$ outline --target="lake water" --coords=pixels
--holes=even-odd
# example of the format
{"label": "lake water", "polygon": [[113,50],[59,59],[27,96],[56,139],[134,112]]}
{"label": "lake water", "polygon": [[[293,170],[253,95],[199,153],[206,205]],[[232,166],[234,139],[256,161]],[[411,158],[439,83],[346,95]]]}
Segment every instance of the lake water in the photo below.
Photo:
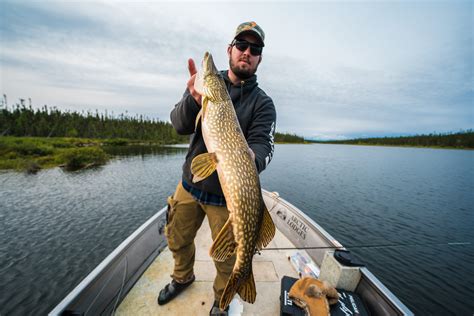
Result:
{"label": "lake water", "polygon": [[[365,262],[370,270],[415,313],[421,315],[474,315],[474,151],[337,145],[277,145],[274,159],[261,178],[263,188],[279,192],[281,196],[304,211],[344,245],[408,244],[406,246],[379,248],[352,248],[353,252]],[[186,150],[178,148],[152,149],[136,149],[133,154],[123,149],[115,149],[116,158],[103,167],[77,172],[64,172],[58,168],[42,171],[34,175],[12,172],[0,172],[0,311],[0,315],[42,315],[47,313],[123,240],[165,204],[166,197],[172,193],[179,179]],[[448,246],[449,242],[470,242],[470,245]]]}

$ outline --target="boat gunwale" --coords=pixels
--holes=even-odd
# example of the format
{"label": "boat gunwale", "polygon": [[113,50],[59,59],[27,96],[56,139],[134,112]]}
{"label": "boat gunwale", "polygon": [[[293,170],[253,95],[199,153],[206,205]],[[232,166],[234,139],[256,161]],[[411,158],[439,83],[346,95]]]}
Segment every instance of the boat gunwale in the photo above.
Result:
{"label": "boat gunwale", "polygon": [[369,280],[368,284],[376,291],[380,293],[386,297],[389,298],[389,302],[395,307],[400,310],[403,314],[409,316],[413,316],[414,314],[409,308],[382,283],[369,269],[365,267],[361,267],[360,271],[362,275],[362,278]]}
{"label": "boat gunwale", "polygon": [[[317,232],[325,238],[327,242],[331,244],[335,247],[343,247],[335,238],[322,227],[313,220],[301,210],[286,200],[280,197],[278,193],[269,191],[262,189],[263,193],[268,195],[271,198],[277,201],[277,203],[283,204],[287,208],[294,212],[300,216],[306,221],[309,226],[313,226],[313,230]],[[268,211],[272,214],[272,209]]]}
{"label": "boat gunwale", "polygon": [[[391,291],[372,273],[365,267],[360,268],[361,276],[361,281],[363,279],[367,281],[371,288],[378,292],[381,296],[386,298],[391,305],[405,315],[410,316],[415,314]],[[319,233],[327,240],[327,242],[338,248],[347,249],[341,244],[329,233],[301,210],[289,202],[279,196],[278,192],[272,192],[262,189],[262,192],[272,199],[276,201],[274,207],[280,203],[282,205],[299,216],[315,231]],[[272,213],[272,209],[269,209],[270,213]]]}
{"label": "boat gunwale", "polygon": [[60,315],[71,304],[79,297],[81,293],[87,289],[100,275],[106,272],[108,268],[110,268],[121,254],[126,252],[129,247],[133,245],[134,241],[140,238],[142,234],[146,232],[155,222],[159,220],[167,210],[167,206],[165,206],[151,217],[138,228],[108,255],[105,259],[101,261],[97,267],[93,270],[59,303],[47,315]]}

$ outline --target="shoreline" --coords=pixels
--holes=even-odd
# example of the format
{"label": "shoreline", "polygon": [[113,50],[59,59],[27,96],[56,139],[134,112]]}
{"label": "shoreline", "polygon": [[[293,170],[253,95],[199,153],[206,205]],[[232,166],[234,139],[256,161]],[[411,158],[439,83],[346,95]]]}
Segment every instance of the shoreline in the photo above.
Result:
{"label": "shoreline", "polygon": [[[40,170],[58,167],[64,168],[68,170],[76,170],[94,167],[106,164],[112,156],[103,149],[113,147],[145,146],[174,147],[183,148],[188,146],[188,144],[178,143],[171,141],[138,140],[118,138],[106,139],[69,137],[40,137],[18,136],[2,136],[0,139],[0,170],[10,170],[31,173],[35,173]],[[276,142],[276,144],[312,144],[306,141],[304,142]]]}
{"label": "shoreline", "polygon": [[28,137],[2,136],[0,139],[0,170],[5,170],[24,171],[28,173],[35,173],[40,170],[57,167],[61,167],[72,171],[106,164],[110,160],[110,156],[103,148],[112,147],[143,146],[160,146],[175,145],[175,143],[162,141],[150,141],[123,139],[105,139],[83,138],[59,137]]}
{"label": "shoreline", "polygon": [[[6,170],[23,171],[29,173],[35,173],[42,169],[60,167],[70,170],[76,170],[104,165],[110,160],[111,155],[107,153],[105,149],[113,147],[150,146],[164,147],[168,146],[185,148],[189,144],[177,144],[171,141],[138,140],[117,138],[106,139],[88,138],[60,137],[1,136],[0,139],[0,170]],[[331,145],[345,145],[379,147],[417,148],[434,149],[467,150],[474,150],[474,148],[468,147],[438,146],[402,145],[382,144],[322,142],[307,141],[301,142],[282,142],[276,141],[275,144],[282,145],[310,145],[314,144]]]}
{"label": "shoreline", "polygon": [[373,144],[359,143],[355,144],[347,143],[340,143],[320,142],[309,142],[313,144],[332,145],[347,145],[360,146],[381,147],[390,147],[411,148],[416,148],[437,149],[442,149],[463,150],[474,150],[474,148],[470,147],[465,147],[443,146],[436,146],[432,145],[430,146],[408,145],[402,145],[380,144]]}

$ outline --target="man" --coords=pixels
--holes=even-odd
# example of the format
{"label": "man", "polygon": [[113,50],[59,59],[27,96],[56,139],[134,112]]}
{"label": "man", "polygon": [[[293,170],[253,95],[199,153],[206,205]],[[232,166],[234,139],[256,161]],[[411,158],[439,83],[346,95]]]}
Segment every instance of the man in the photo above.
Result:
{"label": "man", "polygon": [[[178,185],[174,195],[168,198],[168,209],[166,231],[169,248],[172,252],[175,263],[171,282],[160,291],[157,304],[163,305],[170,301],[190,285],[195,279],[193,268],[195,256],[194,238],[207,214],[213,240],[215,239],[228,218],[229,212],[226,207],[225,200],[216,172],[202,181],[193,184],[190,168],[193,158],[202,153],[207,152],[200,127],[195,125],[196,118],[201,106],[201,96],[194,88],[196,69],[194,62],[191,58],[188,62],[188,67],[191,77],[188,82],[186,91],[171,113],[171,121],[178,134],[192,135],[189,148],[183,168],[182,180]],[[254,22],[245,22],[238,26],[233,40],[227,49],[230,70],[221,72],[231,98],[241,127],[255,161],[258,172],[263,171],[273,157],[276,114],[273,102],[258,86],[255,73],[262,59],[262,52],[264,45],[264,31]],[[227,315],[227,311],[219,311],[218,304],[234,265],[235,255],[224,262],[215,262],[217,273],[213,285],[215,301],[209,315]]]}

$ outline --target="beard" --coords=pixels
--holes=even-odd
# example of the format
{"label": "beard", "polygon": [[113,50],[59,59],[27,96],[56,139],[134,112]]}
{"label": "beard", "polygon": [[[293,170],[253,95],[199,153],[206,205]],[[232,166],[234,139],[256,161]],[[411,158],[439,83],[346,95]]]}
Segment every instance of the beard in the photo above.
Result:
{"label": "beard", "polygon": [[232,59],[229,59],[229,64],[230,68],[235,75],[239,78],[243,80],[249,79],[251,77],[256,73],[258,67],[258,63],[255,67],[255,69],[247,68],[242,68],[234,63]]}

